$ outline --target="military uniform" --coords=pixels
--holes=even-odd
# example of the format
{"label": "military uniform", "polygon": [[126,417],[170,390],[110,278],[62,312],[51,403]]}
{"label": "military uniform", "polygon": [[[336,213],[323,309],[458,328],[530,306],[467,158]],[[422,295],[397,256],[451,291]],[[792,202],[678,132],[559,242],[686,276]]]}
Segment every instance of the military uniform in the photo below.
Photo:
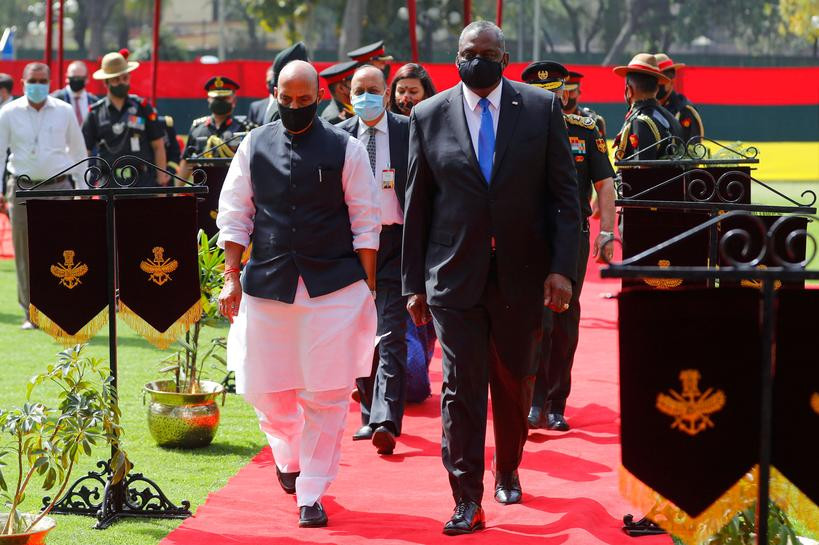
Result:
{"label": "military uniform", "polygon": [[[147,99],[132,95],[128,95],[121,110],[118,110],[107,96],[93,104],[82,128],[87,150],[98,149],[98,155],[107,161],[112,166],[116,159],[125,155],[132,155],[152,163],[154,162],[154,154],[151,142],[164,137],[165,131],[154,109]],[[139,179],[135,185],[142,186],[156,186],[154,170],[138,162],[132,162],[139,174]],[[121,167],[129,163],[123,163],[117,166]],[[119,171],[121,175],[128,172]]]}
{"label": "military uniform", "polygon": [[[592,118],[602,138],[606,138],[606,122],[603,116],[599,114],[590,108],[576,104],[574,110],[565,113],[574,114],[586,117]],[[564,87],[564,91],[571,91],[580,89],[581,80],[584,76],[582,73],[570,71]]]}
{"label": "military uniform", "polygon": [[165,147],[168,170],[176,173],[181,159],[181,150],[174,125],[174,121],[172,117],[168,115],[164,116],[160,115],[158,118],[165,132],[164,139],[164,147]]}
{"label": "military uniform", "polygon": [[672,90],[664,106],[680,123],[682,132],[682,136],[685,142],[689,142],[691,138],[704,136],[704,128],[702,120],[698,112],[693,105],[685,96]]}
{"label": "military uniform", "polygon": [[[563,417],[567,400],[571,387],[571,371],[579,337],[580,313],[580,299],[590,248],[588,217],[593,213],[590,204],[594,183],[614,177],[614,171],[609,161],[606,141],[600,133],[592,117],[573,114],[564,114],[571,149],[576,169],[579,201],[584,218],[577,265],[576,281],[568,309],[561,313],[554,313],[545,307],[542,318],[543,335],[539,352],[539,361],[529,419],[531,427],[545,427],[564,431],[569,428]],[[531,63],[524,71],[522,77],[525,82],[559,93],[563,87],[563,80],[569,77],[569,72],[559,63],[546,61]]]}
{"label": "military uniform", "polygon": [[668,155],[670,142],[659,146],[651,147],[656,143],[670,136],[682,138],[683,132],[679,122],[671,113],[660,105],[656,99],[647,99],[635,102],[627,114],[623,127],[614,140],[615,156],[617,160],[629,159],[650,160],[661,158]]}
{"label": "military uniform", "polygon": [[[332,65],[318,74],[325,79],[328,86],[333,90],[333,86],[349,81],[359,64],[357,61],[348,61]],[[333,97],[322,111],[320,117],[332,124],[336,124],[355,115],[351,105],[345,104],[335,96]]]}
{"label": "military uniform", "polygon": [[[241,136],[229,142],[238,133],[247,133],[256,125],[247,120],[245,116],[229,116],[220,126],[216,125],[213,115],[196,118],[192,124],[189,134],[184,154],[185,159],[216,147],[204,157],[232,157],[241,142]],[[223,146],[219,146],[223,141],[228,143]]]}

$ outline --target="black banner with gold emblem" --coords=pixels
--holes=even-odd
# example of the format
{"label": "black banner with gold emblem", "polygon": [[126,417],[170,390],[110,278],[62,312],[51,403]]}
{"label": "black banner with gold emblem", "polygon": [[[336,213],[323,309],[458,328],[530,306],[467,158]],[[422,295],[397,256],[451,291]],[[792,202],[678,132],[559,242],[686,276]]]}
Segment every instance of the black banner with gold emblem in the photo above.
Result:
{"label": "black banner with gold emblem", "polygon": [[779,294],[774,392],[773,435],[771,497],[790,516],[799,520],[819,534],[819,472],[815,442],[819,434],[819,362],[816,355],[816,313],[819,308],[819,290],[794,290],[782,289]]}
{"label": "black banner with gold emblem", "polygon": [[733,517],[737,510],[747,507],[756,500],[756,481],[752,476],[756,469],[759,452],[761,373],[760,299],[758,291],[735,288],[720,290],[694,289],[679,291],[634,290],[621,293],[619,300],[620,341],[620,383],[622,464],[621,487],[625,496],[647,511],[650,518],[688,543],[699,542],[716,532]]}
{"label": "black banner with gold emblem", "polygon": [[199,281],[197,244],[196,197],[177,197],[137,199],[125,199],[116,201],[116,223],[118,275],[120,314],[128,325],[157,347],[164,349],[201,317],[201,295]]}
{"label": "black banner with gold emblem", "polygon": [[33,323],[66,346],[87,342],[108,320],[106,229],[106,205],[104,201],[86,200],[28,200],[25,205],[27,209],[29,240],[30,315]]}

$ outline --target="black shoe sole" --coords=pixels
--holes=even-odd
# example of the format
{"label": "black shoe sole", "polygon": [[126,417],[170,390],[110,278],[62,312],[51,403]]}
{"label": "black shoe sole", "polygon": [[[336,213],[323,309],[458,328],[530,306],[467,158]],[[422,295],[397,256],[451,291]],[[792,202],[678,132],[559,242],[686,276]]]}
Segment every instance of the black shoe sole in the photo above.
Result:
{"label": "black shoe sole", "polygon": [[313,528],[326,527],[329,521],[325,520],[315,521],[304,521],[300,520],[298,524],[299,528]]}
{"label": "black shoe sole", "polygon": [[373,444],[377,449],[377,453],[383,455],[388,455],[393,454],[396,442],[394,436],[387,432],[381,432],[375,431],[372,437]]}
{"label": "black shoe sole", "polygon": [[494,498],[496,502],[502,505],[512,505],[517,504],[522,502],[522,493],[520,498],[521,499],[519,499],[515,501],[502,501],[498,498],[496,494]]}
{"label": "black shoe sole", "polygon": [[485,529],[485,523],[480,523],[470,529],[459,529],[455,528],[451,529],[444,529],[443,532],[445,535],[452,536],[470,534],[476,532],[476,531]]}
{"label": "black shoe sole", "polygon": [[368,435],[353,435],[352,438],[353,441],[371,440],[372,438],[372,434]]}

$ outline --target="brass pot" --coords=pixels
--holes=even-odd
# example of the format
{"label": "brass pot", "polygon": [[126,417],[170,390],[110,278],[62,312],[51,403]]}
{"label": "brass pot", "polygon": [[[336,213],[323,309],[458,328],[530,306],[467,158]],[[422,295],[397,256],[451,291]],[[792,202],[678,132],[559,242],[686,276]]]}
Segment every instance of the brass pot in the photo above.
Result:
{"label": "brass pot", "polygon": [[[0,535],[0,545],[41,545],[45,544],[46,534],[56,527],[56,523],[54,519],[49,517],[43,517],[29,533],[22,534]],[[0,514],[0,529],[4,526],[9,514]],[[28,514],[23,514],[22,517],[29,521],[33,520],[36,516]]]}
{"label": "brass pot", "polygon": [[209,445],[215,436],[219,423],[219,409],[215,399],[224,393],[224,385],[206,380],[200,382],[201,393],[176,393],[175,381],[171,380],[160,380],[146,384],[144,389],[150,396],[150,403],[148,407],[148,425],[151,435],[160,447],[197,448]]}

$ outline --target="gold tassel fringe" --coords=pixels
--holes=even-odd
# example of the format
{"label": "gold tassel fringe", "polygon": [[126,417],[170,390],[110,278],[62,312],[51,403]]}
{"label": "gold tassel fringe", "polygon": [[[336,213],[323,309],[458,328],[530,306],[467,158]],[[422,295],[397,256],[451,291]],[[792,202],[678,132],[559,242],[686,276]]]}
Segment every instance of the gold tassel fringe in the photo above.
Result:
{"label": "gold tassel fringe", "polygon": [[811,501],[798,487],[794,485],[780,472],[772,466],[770,484],[770,497],[787,515],[791,520],[797,520],[814,533],[819,534],[819,506]]}
{"label": "gold tassel fringe", "polygon": [[97,315],[78,331],[74,335],[69,334],[36,307],[30,304],[29,308],[30,320],[40,329],[51,336],[59,343],[67,347],[88,342],[108,321],[108,306],[106,305]]}
{"label": "gold tassel fringe", "polygon": [[672,535],[678,537],[687,545],[702,545],[727,524],[741,511],[754,504],[757,498],[758,484],[758,466],[754,466],[751,471],[738,481],[716,501],[697,517],[692,517],[673,503],[649,487],[621,466],[619,477],[621,494],[644,512],[647,517]]}
{"label": "gold tassel fringe", "polygon": [[121,301],[119,303],[119,314],[126,324],[153,345],[162,350],[166,349],[183,333],[189,329],[191,325],[200,320],[202,313],[202,304],[200,299],[188,310],[183,314],[167,329],[161,332],[157,330]]}

